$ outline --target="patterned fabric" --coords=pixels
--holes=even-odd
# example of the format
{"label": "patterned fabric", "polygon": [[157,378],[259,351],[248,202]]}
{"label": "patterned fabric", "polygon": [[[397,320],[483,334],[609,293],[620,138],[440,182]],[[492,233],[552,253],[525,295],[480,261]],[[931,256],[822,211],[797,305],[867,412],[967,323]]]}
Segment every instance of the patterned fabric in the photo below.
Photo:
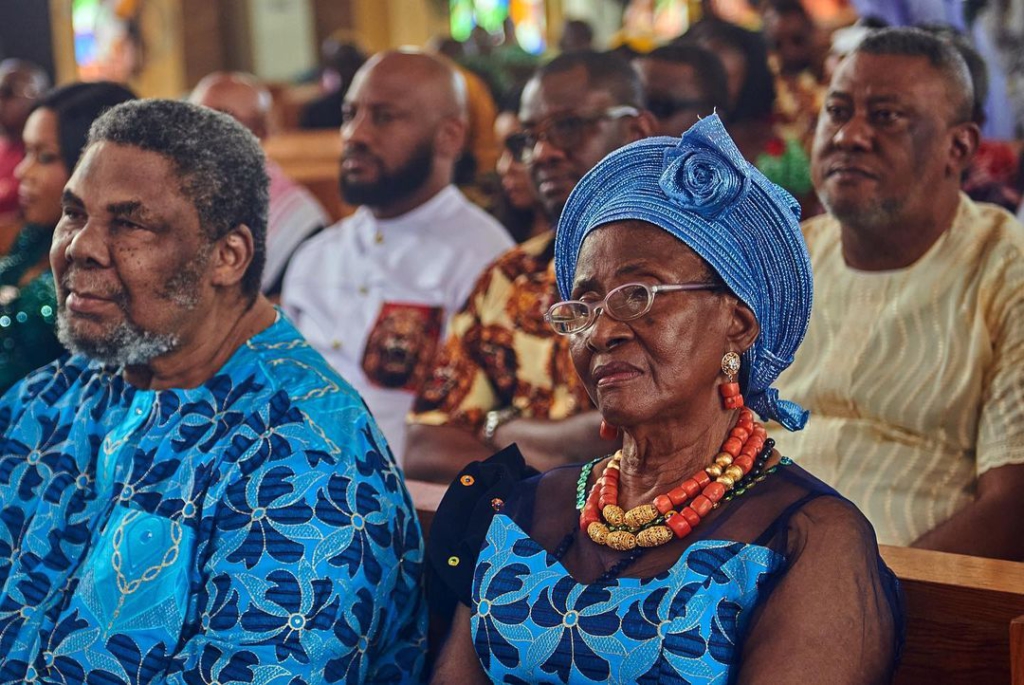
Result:
{"label": "patterned fabric", "polygon": [[447,339],[415,400],[410,422],[431,425],[456,425],[476,433],[481,431],[487,411],[515,405],[522,416],[561,420],[590,409],[592,405],[572,365],[566,338],[554,334],[542,316],[557,298],[552,256],[554,234],[550,232],[530,240],[503,255],[478,281],[463,310],[452,318]]}
{"label": "patterned fabric", "polygon": [[356,394],[282,318],[246,343],[215,376],[198,388],[146,391],[129,386],[119,374],[81,357],[66,358],[28,377],[0,402],[0,683],[257,683],[416,682],[421,671],[425,620],[418,586],[422,554],[420,530],[401,476],[381,434]]}
{"label": "patterned fabric", "polygon": [[769,66],[774,77],[776,97],[773,115],[776,130],[785,138],[809,143],[814,133],[817,116],[821,109],[827,89],[827,84],[821,82],[810,69],[806,69],[794,74],[783,74],[778,57],[774,55],[769,58]]}
{"label": "patterned fabric", "polygon": [[759,599],[759,588],[783,563],[782,557],[766,547],[718,540],[704,540],[691,545],[677,563],[667,571],[649,579],[621,578],[608,584],[578,584],[555,559],[504,515],[494,517],[475,571],[471,625],[475,647],[485,671],[494,682],[625,683],[687,683],[695,685],[727,683],[738,658],[746,618]]}
{"label": "patterned fabric", "polygon": [[829,216],[815,218],[804,225],[815,274],[815,306],[808,334],[795,364],[779,380],[779,388],[812,411],[808,425],[799,434],[775,434],[780,450],[851,499],[873,523],[881,544],[908,545],[973,501],[977,477],[989,469],[1024,462],[1024,228],[1002,209],[975,203],[963,195],[953,224],[922,258],[908,268],[882,272],[866,272],[848,268],[842,256],[838,222]]}
{"label": "patterned fabric", "polygon": [[427,376],[444,334],[444,323],[463,307],[480,273],[513,244],[509,236],[497,221],[470,202],[456,187],[448,186],[426,202],[395,218],[376,218],[367,206],[359,208],[354,214],[307,241],[296,252],[287,271],[282,294],[282,307],[313,347],[361,394],[400,461],[405,451],[406,419],[414,401],[415,390]]}

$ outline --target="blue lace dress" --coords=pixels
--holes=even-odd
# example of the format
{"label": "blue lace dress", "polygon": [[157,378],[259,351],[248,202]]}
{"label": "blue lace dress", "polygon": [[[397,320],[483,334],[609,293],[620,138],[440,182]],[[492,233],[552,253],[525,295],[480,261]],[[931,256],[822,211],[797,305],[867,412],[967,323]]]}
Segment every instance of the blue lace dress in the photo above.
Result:
{"label": "blue lace dress", "polygon": [[[471,635],[483,671],[495,683],[684,683],[707,685],[746,682],[771,683],[788,668],[816,668],[812,683],[890,683],[902,636],[898,587],[894,577],[879,558],[872,528],[852,505],[795,465],[783,465],[756,487],[711,514],[689,537],[624,560],[623,555],[570,532],[576,524],[575,493],[581,467],[567,467],[508,486],[492,478],[485,464],[472,466],[454,483],[431,528],[436,532],[451,521],[466,521],[463,539],[443,533],[431,540],[431,603],[435,612],[443,611],[438,586],[446,587],[471,608]],[[479,543],[467,593],[452,572]],[[470,494],[459,491],[483,490],[483,507],[470,503]],[[472,534],[488,519],[482,542]]]}

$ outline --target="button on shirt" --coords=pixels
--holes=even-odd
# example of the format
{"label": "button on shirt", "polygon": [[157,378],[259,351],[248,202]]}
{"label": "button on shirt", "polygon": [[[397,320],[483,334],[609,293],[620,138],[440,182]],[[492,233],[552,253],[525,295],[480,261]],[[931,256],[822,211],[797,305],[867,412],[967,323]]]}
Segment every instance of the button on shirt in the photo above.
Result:
{"label": "button on shirt", "polygon": [[456,187],[450,185],[416,209],[393,219],[378,219],[363,206],[355,214],[307,241],[296,253],[285,276],[281,305],[310,343],[360,392],[380,425],[395,455],[401,458],[405,444],[405,417],[411,406],[415,390],[429,370],[449,316],[460,309],[481,272],[513,242],[498,222],[468,201]]}

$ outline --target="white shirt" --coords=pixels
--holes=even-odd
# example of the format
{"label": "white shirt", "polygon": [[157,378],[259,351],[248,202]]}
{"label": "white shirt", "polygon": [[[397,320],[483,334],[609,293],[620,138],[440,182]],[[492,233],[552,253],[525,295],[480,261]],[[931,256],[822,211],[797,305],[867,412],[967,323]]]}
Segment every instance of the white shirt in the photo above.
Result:
{"label": "white shirt", "polygon": [[398,459],[402,458],[405,445],[405,420],[418,385],[429,370],[449,317],[461,308],[478,277],[495,258],[513,245],[510,236],[495,219],[468,201],[458,189],[450,185],[422,205],[394,219],[376,219],[366,207],[302,244],[294,255],[285,276],[281,306],[314,348],[361,393]]}

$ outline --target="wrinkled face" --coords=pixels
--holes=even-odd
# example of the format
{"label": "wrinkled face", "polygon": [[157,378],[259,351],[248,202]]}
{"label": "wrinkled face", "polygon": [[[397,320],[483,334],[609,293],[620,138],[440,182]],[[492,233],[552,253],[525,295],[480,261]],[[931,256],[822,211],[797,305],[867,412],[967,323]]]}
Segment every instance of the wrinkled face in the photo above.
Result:
{"label": "wrinkled face", "polygon": [[[616,120],[602,119],[583,126],[582,142],[572,149],[562,149],[545,140],[538,141],[527,167],[546,214],[554,222],[559,217],[572,190],[578,181],[607,154],[630,141],[628,130],[630,116]],[[519,117],[524,129],[535,129],[555,119],[563,117],[593,117],[618,104],[608,91],[590,89],[585,67],[581,66],[570,70],[548,75],[541,79],[532,79],[525,87]]]}
{"label": "wrinkled face", "polygon": [[346,202],[378,207],[403,199],[423,186],[433,169],[436,129],[440,114],[426,107],[426,101],[417,95],[417,89],[401,71],[393,68],[379,67],[359,72],[347,93],[343,107],[341,189]]}
{"label": "wrinkled face", "polygon": [[[720,291],[686,291],[658,293],[648,314],[628,322],[616,321],[602,313],[590,328],[570,337],[570,350],[576,370],[601,413],[614,425],[628,427],[686,415],[694,408],[714,401],[722,355],[729,350],[728,331],[736,299]],[[601,300],[611,289],[627,283],[668,284],[712,281],[711,269],[687,246],[664,230],[644,222],[630,221],[609,224],[592,232],[584,241],[577,262],[572,299]]]}
{"label": "wrinkled face", "polygon": [[57,115],[51,110],[41,108],[33,112],[26,123],[23,135],[27,153],[14,172],[19,181],[19,202],[26,222],[45,226],[55,226],[61,216],[61,195],[69,177],[69,172],[62,157],[59,144]]}
{"label": "wrinkled face", "polygon": [[517,209],[530,209],[536,202],[532,185],[525,165],[514,158],[512,154],[505,145],[508,138],[521,130],[518,118],[513,112],[502,112],[496,118],[494,126],[496,140],[501,148],[501,153],[497,161],[496,169],[499,176],[503,192],[511,205]]}
{"label": "wrinkled face", "polygon": [[956,192],[960,171],[953,157],[953,107],[941,74],[929,65],[927,58],[855,53],[841,63],[833,79],[817,126],[812,155],[812,176],[819,195],[831,214],[851,225],[887,225],[904,218],[926,216],[936,192]]}
{"label": "wrinkled face", "polygon": [[701,88],[695,69],[690,65],[650,58],[644,58],[634,61],[643,83],[648,106],[656,121],[654,135],[679,136],[697,122],[700,117],[710,115],[712,108]]}
{"label": "wrinkled face", "polygon": [[59,337],[68,348],[108,363],[121,365],[144,364],[165,353],[191,344],[212,295],[207,272],[212,244],[201,229],[196,208],[179,190],[181,184],[170,162],[158,153],[106,142],[90,145],[67,185],[63,201],[63,214],[56,228],[50,254],[57,290]]}

